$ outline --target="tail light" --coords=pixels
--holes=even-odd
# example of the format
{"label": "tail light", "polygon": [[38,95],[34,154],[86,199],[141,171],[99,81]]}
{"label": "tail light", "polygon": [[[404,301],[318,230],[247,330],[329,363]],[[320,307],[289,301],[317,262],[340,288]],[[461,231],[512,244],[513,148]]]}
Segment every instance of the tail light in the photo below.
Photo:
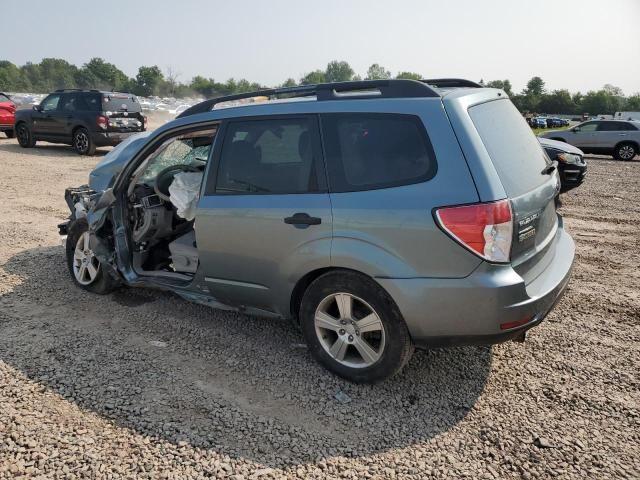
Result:
{"label": "tail light", "polygon": [[488,261],[493,262],[509,262],[513,231],[511,206],[508,200],[461,206],[440,208],[436,210],[436,217],[441,227],[461,245]]}
{"label": "tail light", "polygon": [[102,115],[101,115],[97,117],[97,123],[98,127],[99,127],[106,130],[108,127],[108,119],[106,116]]}

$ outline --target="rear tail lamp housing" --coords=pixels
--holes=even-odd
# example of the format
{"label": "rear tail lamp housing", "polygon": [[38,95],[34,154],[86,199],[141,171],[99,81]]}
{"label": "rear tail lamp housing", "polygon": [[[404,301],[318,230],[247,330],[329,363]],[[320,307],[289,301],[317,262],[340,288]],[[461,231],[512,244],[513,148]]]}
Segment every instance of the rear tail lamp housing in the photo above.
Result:
{"label": "rear tail lamp housing", "polygon": [[509,200],[449,207],[436,208],[435,215],[440,227],[455,240],[464,247],[485,260],[494,263],[508,263],[510,259],[510,254],[513,236],[513,216]]}
{"label": "rear tail lamp housing", "polygon": [[108,127],[108,119],[107,117],[103,115],[99,115],[96,120],[97,122],[97,126],[101,128],[106,130]]}

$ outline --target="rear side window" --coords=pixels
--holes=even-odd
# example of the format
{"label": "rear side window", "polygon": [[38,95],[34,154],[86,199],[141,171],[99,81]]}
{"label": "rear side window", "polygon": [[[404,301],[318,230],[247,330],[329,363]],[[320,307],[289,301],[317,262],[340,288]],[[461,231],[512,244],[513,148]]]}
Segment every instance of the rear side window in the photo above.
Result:
{"label": "rear side window", "polygon": [[436,170],[436,163],[434,153],[421,120],[416,116],[396,114],[371,114],[350,113],[322,115],[322,128],[329,175],[331,192],[344,192],[384,188],[422,182],[434,177]]}
{"label": "rear side window", "polygon": [[126,94],[115,93],[113,94],[105,94],[103,97],[103,110],[109,112],[120,112],[124,111],[131,112],[141,112],[141,107],[135,96]]}
{"label": "rear side window", "polygon": [[314,119],[305,117],[263,120],[237,121],[229,123],[225,135],[221,152],[215,191],[220,194],[286,194],[318,192],[321,184],[318,149],[317,124]]}
{"label": "rear side window", "polygon": [[539,142],[522,116],[508,99],[492,101],[474,106],[469,109],[469,114],[488,152],[508,196],[515,197],[533,190],[545,182],[550,177],[541,173],[547,165],[547,160],[544,152]]}
{"label": "rear side window", "polygon": [[632,125],[624,122],[601,122],[598,128],[598,131],[629,131],[636,129]]}

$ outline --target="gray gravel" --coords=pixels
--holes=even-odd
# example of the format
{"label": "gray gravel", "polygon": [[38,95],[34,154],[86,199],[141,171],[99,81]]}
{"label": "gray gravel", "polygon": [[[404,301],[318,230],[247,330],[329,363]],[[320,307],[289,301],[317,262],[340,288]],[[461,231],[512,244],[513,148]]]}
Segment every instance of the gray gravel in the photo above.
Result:
{"label": "gray gravel", "polygon": [[587,184],[564,197],[564,213],[579,248],[575,276],[563,300],[543,324],[530,333],[526,343],[418,352],[400,376],[377,386],[354,386],[327,373],[311,359],[298,332],[288,322],[267,320],[212,310],[157,291],[125,289],[103,298],[75,288],[68,276],[54,226],[67,215],[62,193],[65,186],[81,184],[98,158],[81,158],[61,146],[22,151],[13,140],[1,139],[0,221],[0,478],[38,477],[49,478],[440,478],[640,478],[639,378],[640,354],[640,161],[624,163],[603,159],[591,159]]}

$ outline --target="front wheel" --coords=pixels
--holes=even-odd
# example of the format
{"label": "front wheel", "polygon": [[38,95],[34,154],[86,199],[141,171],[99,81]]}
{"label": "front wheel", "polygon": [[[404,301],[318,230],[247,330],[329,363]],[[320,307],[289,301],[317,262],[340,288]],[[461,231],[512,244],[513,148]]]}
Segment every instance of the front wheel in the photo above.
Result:
{"label": "front wheel", "polygon": [[87,129],[83,128],[78,128],[73,135],[73,146],[77,153],[81,155],[92,155],[95,153],[96,147]]}
{"label": "front wheel", "polygon": [[10,130],[5,130],[5,134],[7,138],[14,138],[15,134],[14,130],[12,129]]}
{"label": "front wheel", "polygon": [[358,383],[374,383],[392,376],[401,370],[413,354],[413,347],[407,327],[396,305],[387,293],[371,279],[355,272],[345,271],[334,271],[321,276],[309,286],[303,297],[300,312],[301,327],[311,353],[315,359],[330,371],[348,380]]}
{"label": "front wheel", "polygon": [[19,145],[24,148],[30,148],[34,147],[36,143],[34,139],[31,131],[25,123],[21,123],[16,127],[16,131]]}
{"label": "front wheel", "polygon": [[108,274],[104,270],[95,254],[91,245],[91,239],[86,220],[81,219],[75,221],[70,225],[66,243],[66,251],[67,265],[70,273],[75,284],[88,291],[99,294],[106,294],[110,292],[117,286],[117,282]]}
{"label": "front wheel", "polygon": [[624,161],[628,161],[633,159],[638,153],[637,147],[632,143],[622,143],[615,148],[614,154],[614,158]]}

